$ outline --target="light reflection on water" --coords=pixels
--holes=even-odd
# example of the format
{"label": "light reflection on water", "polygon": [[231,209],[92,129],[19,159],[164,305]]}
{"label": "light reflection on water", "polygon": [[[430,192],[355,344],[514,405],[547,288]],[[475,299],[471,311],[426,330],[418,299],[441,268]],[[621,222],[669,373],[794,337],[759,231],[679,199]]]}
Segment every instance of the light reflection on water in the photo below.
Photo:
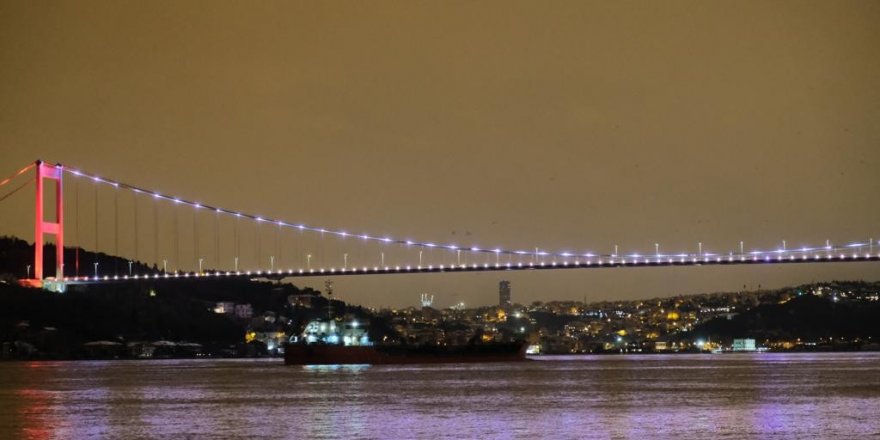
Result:
{"label": "light reflection on water", "polygon": [[375,366],[368,365],[284,367],[280,360],[194,360],[0,363],[0,438],[236,438],[647,438],[656,437],[695,438],[855,438],[880,435],[880,353],[826,353],[818,354],[760,354],[543,357],[531,363]]}

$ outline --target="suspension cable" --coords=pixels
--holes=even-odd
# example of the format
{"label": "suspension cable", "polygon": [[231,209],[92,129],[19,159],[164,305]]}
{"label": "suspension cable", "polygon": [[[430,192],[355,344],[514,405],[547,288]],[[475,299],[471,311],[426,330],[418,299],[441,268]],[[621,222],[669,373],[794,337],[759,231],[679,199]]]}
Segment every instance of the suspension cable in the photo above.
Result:
{"label": "suspension cable", "polygon": [[6,178],[0,181],[0,187],[4,186],[9,183],[15,178],[25,173],[35,166],[35,163],[31,163]]}
{"label": "suspension cable", "polygon": [[22,189],[36,179],[32,177],[17,187],[7,194],[0,198],[0,202],[4,201],[5,200]]}

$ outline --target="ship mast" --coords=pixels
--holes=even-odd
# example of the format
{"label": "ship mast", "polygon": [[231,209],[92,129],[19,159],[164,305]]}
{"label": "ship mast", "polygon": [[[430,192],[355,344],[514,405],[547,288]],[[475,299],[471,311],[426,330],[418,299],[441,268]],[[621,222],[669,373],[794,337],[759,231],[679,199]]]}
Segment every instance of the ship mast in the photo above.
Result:
{"label": "ship mast", "polygon": [[325,288],[325,292],[327,293],[328,297],[328,319],[332,321],[334,319],[333,314],[332,302],[333,286],[333,280],[325,280],[324,284]]}

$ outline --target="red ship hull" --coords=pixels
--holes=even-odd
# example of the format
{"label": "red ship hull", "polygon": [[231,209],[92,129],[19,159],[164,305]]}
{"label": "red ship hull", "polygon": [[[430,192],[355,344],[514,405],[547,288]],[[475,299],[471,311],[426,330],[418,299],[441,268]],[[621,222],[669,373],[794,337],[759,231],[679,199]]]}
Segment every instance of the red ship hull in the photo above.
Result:
{"label": "red ship hull", "polygon": [[324,365],[347,364],[411,364],[513,362],[526,360],[525,353],[527,345],[524,341],[514,343],[495,343],[458,346],[351,346],[312,344],[286,344],[285,349],[285,365]]}

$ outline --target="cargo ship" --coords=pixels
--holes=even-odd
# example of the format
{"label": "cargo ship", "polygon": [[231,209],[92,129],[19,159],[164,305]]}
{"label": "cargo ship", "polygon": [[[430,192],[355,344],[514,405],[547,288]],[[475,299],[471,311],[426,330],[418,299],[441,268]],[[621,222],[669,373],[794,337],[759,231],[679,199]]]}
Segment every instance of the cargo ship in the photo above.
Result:
{"label": "cargo ship", "polygon": [[285,349],[285,365],[292,365],[376,364],[412,364],[498,362],[513,362],[525,360],[526,343],[521,342],[511,343],[483,343],[467,345],[390,345],[354,346],[319,344],[286,344]]}
{"label": "cargo ship", "polygon": [[513,342],[479,342],[461,345],[401,344],[374,344],[368,339],[365,329],[355,321],[342,323],[332,320],[316,320],[308,323],[301,336],[292,338],[284,347],[285,365],[383,364],[411,364],[509,362],[513,362],[526,360],[527,343],[523,341]]}

